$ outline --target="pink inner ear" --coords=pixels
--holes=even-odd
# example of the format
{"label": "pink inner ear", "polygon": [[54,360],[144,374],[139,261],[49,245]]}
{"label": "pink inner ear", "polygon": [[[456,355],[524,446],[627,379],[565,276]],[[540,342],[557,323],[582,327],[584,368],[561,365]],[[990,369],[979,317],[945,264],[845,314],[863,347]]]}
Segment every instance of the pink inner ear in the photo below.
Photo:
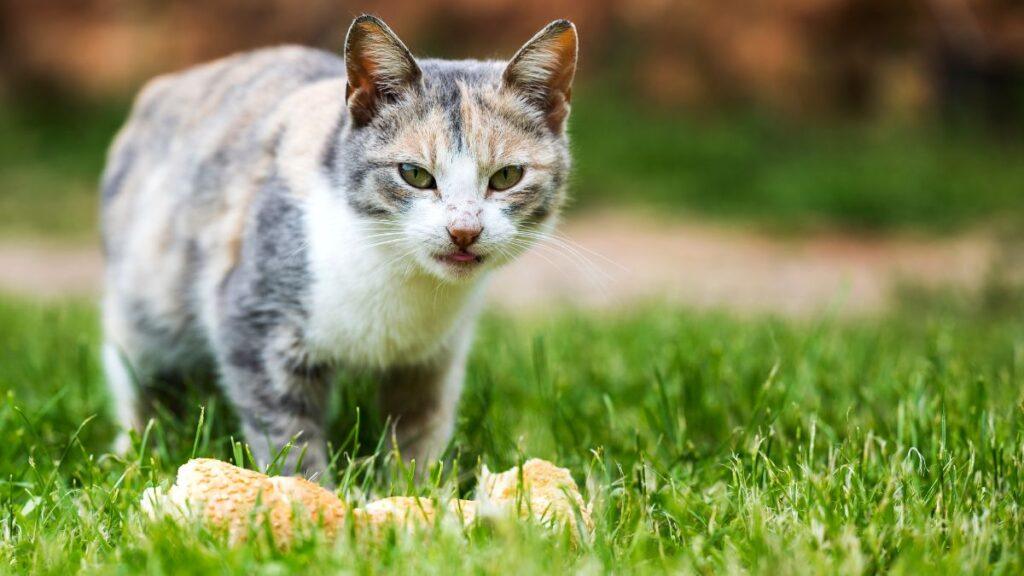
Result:
{"label": "pink inner ear", "polygon": [[552,88],[559,91],[563,94],[565,102],[568,103],[571,99],[571,85],[575,71],[576,63],[576,34],[570,29],[558,36],[555,42],[555,49],[559,55],[558,60],[561,65],[559,69],[555,70],[551,82]]}
{"label": "pink inner ear", "polygon": [[548,127],[554,132],[559,132],[563,129],[565,120],[569,113],[569,100],[565,93],[555,92],[549,100],[548,109],[546,116]]}
{"label": "pink inner ear", "polygon": [[544,50],[550,53],[555,66],[550,70],[550,75],[546,83],[549,90],[553,92],[560,92],[566,103],[571,99],[571,85],[575,71],[577,43],[575,32],[573,28],[567,28],[551,38],[546,39],[538,49]]}
{"label": "pink inner ear", "polygon": [[551,72],[546,84],[547,89],[546,116],[548,127],[554,132],[560,132],[569,113],[569,104],[571,100],[571,84],[574,76],[576,61],[576,38],[574,32],[570,29],[550,40],[548,45],[543,49],[550,50],[555,57],[556,66]]}
{"label": "pink inner ear", "polygon": [[376,95],[372,85],[368,85],[364,84],[358,87],[353,87],[350,82],[346,89],[346,98],[347,104],[353,119],[357,125],[364,125],[368,123],[372,120],[376,104]]}

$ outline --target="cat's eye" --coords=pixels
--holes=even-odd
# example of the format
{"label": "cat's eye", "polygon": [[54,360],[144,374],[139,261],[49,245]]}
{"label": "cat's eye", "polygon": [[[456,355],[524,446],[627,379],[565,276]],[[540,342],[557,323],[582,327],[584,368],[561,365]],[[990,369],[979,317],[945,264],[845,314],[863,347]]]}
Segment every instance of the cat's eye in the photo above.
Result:
{"label": "cat's eye", "polygon": [[422,167],[409,163],[401,163],[399,166],[399,172],[404,181],[415,188],[424,189],[432,189],[436,187],[435,179],[427,170]]}
{"label": "cat's eye", "polygon": [[500,169],[491,176],[489,182],[489,186],[492,190],[499,191],[505,190],[517,184],[522,178],[524,170],[522,166],[510,165]]}

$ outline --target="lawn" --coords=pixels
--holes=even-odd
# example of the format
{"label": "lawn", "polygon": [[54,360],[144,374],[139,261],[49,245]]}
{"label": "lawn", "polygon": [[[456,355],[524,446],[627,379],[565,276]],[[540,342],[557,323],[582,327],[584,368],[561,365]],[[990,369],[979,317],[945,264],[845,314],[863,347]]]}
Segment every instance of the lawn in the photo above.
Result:
{"label": "lawn", "polygon": [[[1022,142],[1001,142],[971,129],[942,129],[923,123],[878,122],[860,125],[832,120],[814,123],[771,119],[754,113],[710,114],[674,112],[633,102],[599,84],[579,88],[570,127],[576,164],[572,184],[573,210],[641,208],[665,214],[732,220],[789,232],[834,227],[860,231],[915,229],[943,233],[1004,220],[1016,225],[1024,221]],[[0,102],[0,235],[32,234],[78,239],[90,238],[96,227],[96,186],[108,143],[127,112],[125,103],[37,102]]]}
{"label": "lawn", "polygon": [[[104,394],[96,359],[96,311],[89,303],[38,305],[5,297],[0,300],[0,532],[0,570],[35,574],[100,573],[439,573],[693,572],[818,573],[1021,573],[1024,568],[1024,308],[1018,304],[926,303],[877,319],[794,321],[686,311],[654,305],[627,313],[585,314],[568,311],[545,318],[487,317],[478,335],[451,457],[459,469],[414,487],[378,442],[383,426],[368,404],[372,388],[351,377],[330,402],[337,438],[339,491],[348,500],[415,492],[425,495],[471,494],[479,463],[501,470],[527,456],[544,457],[571,468],[595,510],[596,532],[592,543],[579,548],[527,524],[496,524],[461,533],[444,531],[327,543],[314,532],[285,553],[260,541],[230,549],[216,535],[188,526],[143,521],[137,503],[144,487],[167,483],[190,454],[231,459],[232,416],[215,399],[193,395],[189,404],[207,404],[201,427],[198,407],[182,418],[160,417],[126,460],[103,453],[114,429],[103,413]],[[358,421],[358,434],[346,433]]]}

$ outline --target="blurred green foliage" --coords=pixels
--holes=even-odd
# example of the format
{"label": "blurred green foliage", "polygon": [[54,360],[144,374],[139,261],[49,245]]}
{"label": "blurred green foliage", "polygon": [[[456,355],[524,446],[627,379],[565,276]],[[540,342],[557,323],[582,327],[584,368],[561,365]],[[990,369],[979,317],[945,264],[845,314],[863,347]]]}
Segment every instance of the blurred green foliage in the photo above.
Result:
{"label": "blurred green foliage", "polygon": [[97,188],[107,148],[125,115],[126,105],[115,103],[101,105],[60,101],[14,102],[0,102],[0,235],[28,234],[81,239],[94,235],[97,217]]}
{"label": "blurred green foliage", "polygon": [[[1024,210],[1024,144],[1007,142],[965,127],[953,130],[911,123],[825,124],[796,123],[745,112],[704,116],[692,111],[685,114],[638,106],[599,83],[579,88],[571,123],[575,163],[572,210],[650,208],[664,214],[731,219],[787,231],[837,227],[854,230],[923,229],[932,232],[945,232],[994,221],[1022,221]],[[0,234],[29,234],[81,238],[93,236],[96,224],[96,187],[107,147],[127,111],[124,103],[89,104],[5,102],[0,110]]]}
{"label": "blurred green foliage", "polygon": [[744,113],[704,117],[637,108],[620,100],[583,92],[575,108],[572,126],[576,163],[575,197],[581,207],[649,204],[662,213],[682,212],[759,223],[782,230],[835,227],[866,231],[917,228],[939,233],[1006,218],[1018,223],[1024,215],[1024,147],[1019,143],[1002,141],[966,126],[946,129],[907,122],[890,122],[869,124],[795,123]]}

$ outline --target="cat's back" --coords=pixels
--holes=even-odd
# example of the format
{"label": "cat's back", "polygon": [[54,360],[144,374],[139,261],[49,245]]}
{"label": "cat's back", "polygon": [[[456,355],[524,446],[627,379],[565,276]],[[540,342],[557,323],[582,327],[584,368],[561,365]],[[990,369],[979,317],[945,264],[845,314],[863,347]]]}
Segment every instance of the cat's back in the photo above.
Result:
{"label": "cat's back", "polygon": [[[144,326],[155,342],[193,342],[199,302],[213,301],[200,286],[215,285],[233,267],[250,209],[256,202],[261,174],[274,154],[272,126],[281,122],[277,113],[284,103],[321,84],[344,84],[344,61],[326,52],[301,47],[281,47],[240,54],[154,79],[140,93],[127,120],[110,148],[101,185],[101,224],[106,266],[105,325],[108,333],[129,334],[131,326]],[[182,350],[194,348],[194,344],[181,345]]]}
{"label": "cat's back", "polygon": [[204,186],[203,178],[215,178],[234,164],[247,160],[263,146],[265,124],[282,101],[299,89],[321,80],[345,77],[344,60],[328,52],[297,46],[283,46],[242,53],[153,79],[140,91],[129,117],[111,147],[101,186],[104,205],[109,204],[121,194],[137,192],[154,173],[174,172],[174,178],[180,185],[178,190],[169,192],[188,192]]}

